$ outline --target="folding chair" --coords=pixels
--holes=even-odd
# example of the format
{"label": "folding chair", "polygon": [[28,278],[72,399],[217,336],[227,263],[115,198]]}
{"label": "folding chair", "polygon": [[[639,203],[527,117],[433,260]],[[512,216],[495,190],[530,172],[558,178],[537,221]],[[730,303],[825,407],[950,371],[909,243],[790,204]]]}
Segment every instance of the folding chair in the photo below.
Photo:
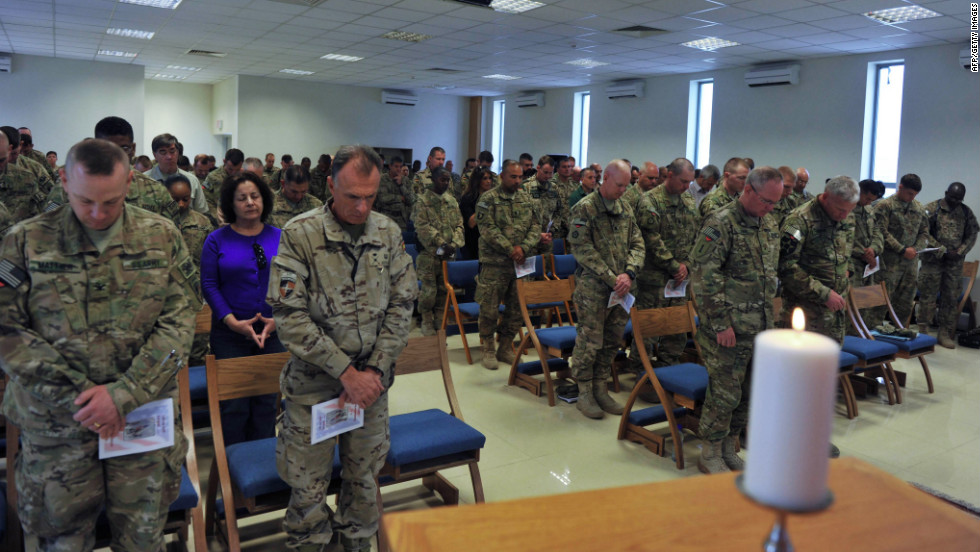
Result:
{"label": "folding chair", "polygon": [[[675,464],[678,469],[684,469],[683,444],[681,434],[684,423],[696,431],[697,418],[694,414],[704,399],[708,383],[708,372],[702,364],[689,363],[653,368],[645,347],[637,347],[645,373],[627,398],[617,435],[618,439],[639,443],[660,456],[665,456],[665,436],[649,430],[646,426],[664,423],[668,424],[673,445]],[[689,300],[682,306],[631,310],[631,320],[634,339],[642,340],[646,338],[684,333],[696,333],[694,304]],[[648,381],[652,384],[662,404],[635,411],[631,410],[644,385]],[[700,349],[695,341],[695,347],[700,358]]]}
{"label": "folding chair", "polygon": [[[526,389],[536,396],[541,396],[543,383],[547,393],[549,406],[555,406],[555,387],[551,372],[557,372],[556,376],[562,378],[571,377],[567,359],[574,347],[577,333],[575,326],[570,325],[536,329],[532,323],[529,310],[535,304],[570,301],[574,287],[574,276],[564,280],[549,280],[537,281],[517,280],[517,288],[520,308],[527,333],[523,336],[517,349],[518,353],[513,361],[508,379],[508,385],[516,385]],[[537,352],[540,361],[520,362],[523,352],[532,344]],[[543,381],[536,378],[539,373],[543,375]]]}
{"label": "folding chair", "polygon": [[551,263],[552,271],[547,276],[553,279],[564,279],[574,275],[577,268],[577,262],[573,254],[553,254],[551,257]]}
{"label": "folding chair", "polygon": [[445,330],[440,330],[433,336],[411,338],[397,359],[394,367],[397,378],[439,369],[450,412],[434,408],[396,415],[390,418],[390,449],[384,466],[379,475],[379,485],[387,485],[421,479],[424,486],[439,494],[446,504],[458,504],[459,490],[439,472],[447,469],[466,465],[469,470],[476,503],[484,503],[484,493],[478,465],[481,450],[486,442],[485,436],[464,422],[454,388],[446,346]]}
{"label": "folding chair", "polygon": [[[207,401],[207,386],[206,369],[205,365],[188,367],[188,377],[190,397],[193,402]],[[204,303],[203,307],[197,314],[195,320],[195,335],[209,333],[211,329],[212,312],[208,304]]]}
{"label": "folding chair", "polygon": [[185,465],[181,469],[182,479],[178,496],[171,505],[165,532],[176,530],[184,550],[187,550],[188,526],[193,530],[194,549],[199,552],[208,550],[207,543],[203,509],[204,511],[196,452],[192,414],[192,402],[190,388],[189,368],[185,367],[177,374],[179,403],[183,433],[188,443]]}
{"label": "folding chair", "polygon": [[980,265],[980,261],[972,261],[964,263],[962,282],[962,293],[956,309],[957,316],[966,309],[969,317],[965,330],[971,330],[976,327],[977,323],[976,308],[975,302],[972,300],[971,295]]}
{"label": "folding chair", "polygon": [[[934,352],[937,339],[926,334],[918,334],[915,338],[908,340],[895,339],[888,336],[874,335],[861,316],[860,309],[878,307],[882,306],[886,307],[892,323],[896,328],[905,329],[899,321],[889,299],[885,282],[873,285],[851,288],[848,300],[849,311],[856,328],[865,338],[875,341],[885,342],[898,348],[896,358],[907,359],[917,358],[921,364],[927,383],[928,393],[934,393],[934,388],[929,368],[925,356]],[[901,404],[900,379],[889,362],[886,367],[893,379],[893,385],[897,401]]]}
{"label": "folding chair", "polygon": [[451,314],[459,332],[468,364],[473,364],[464,326],[464,322],[476,322],[479,318],[479,303],[472,301],[459,302],[457,298],[457,289],[463,291],[463,297],[471,299],[476,287],[476,278],[479,273],[479,261],[474,260],[466,261],[443,261],[444,284],[446,289],[446,300],[440,329],[446,330]]}
{"label": "folding chair", "polygon": [[[546,303],[528,305],[529,310],[537,310],[547,314],[546,319],[546,325],[550,328],[552,324],[551,315],[557,316],[559,326],[563,325],[561,309],[564,308],[570,324],[572,319],[568,301],[555,301]],[[542,255],[534,256],[535,262],[535,272],[531,275],[534,280],[540,280],[549,279],[547,275],[549,271],[547,270],[546,261],[549,258]],[[540,328],[540,319],[537,325]]]}
{"label": "folding chair", "polygon": [[566,254],[566,240],[558,238],[560,239],[553,239],[552,244],[553,245],[552,250],[552,255],[561,255]]}
{"label": "folding chair", "polygon": [[[211,468],[206,503],[206,529],[208,534],[213,534],[215,525],[219,528],[218,535],[231,550],[240,550],[240,540],[237,522],[240,517],[281,509],[287,505],[290,488],[278,475],[275,451],[277,437],[272,437],[225,446],[219,404],[223,400],[278,393],[280,374],[291,353],[278,353],[217,360],[212,354],[206,357],[208,389],[208,402],[214,449],[214,460]],[[222,499],[216,499],[219,485]],[[334,474],[338,467],[335,460]]]}

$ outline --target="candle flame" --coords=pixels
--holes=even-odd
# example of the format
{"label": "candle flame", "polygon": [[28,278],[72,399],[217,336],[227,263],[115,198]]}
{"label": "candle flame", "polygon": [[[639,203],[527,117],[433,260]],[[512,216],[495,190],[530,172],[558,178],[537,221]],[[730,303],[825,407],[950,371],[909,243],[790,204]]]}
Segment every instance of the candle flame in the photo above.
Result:
{"label": "candle flame", "polygon": [[794,330],[801,331],[805,329],[805,319],[804,314],[801,308],[798,307],[794,309],[792,316],[792,326]]}

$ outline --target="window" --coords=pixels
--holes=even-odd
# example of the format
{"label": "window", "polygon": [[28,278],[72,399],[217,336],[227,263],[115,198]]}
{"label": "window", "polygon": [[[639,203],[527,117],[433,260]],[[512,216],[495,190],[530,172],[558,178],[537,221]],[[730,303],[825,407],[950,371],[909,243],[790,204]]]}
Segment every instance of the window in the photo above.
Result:
{"label": "window", "polygon": [[709,164],[713,89],[713,79],[691,81],[689,100],[689,110],[687,156],[693,163],[696,168]]}
{"label": "window", "polygon": [[868,92],[865,122],[865,142],[863,150],[862,176],[884,182],[888,188],[894,189],[897,179],[902,106],[904,67],[903,61],[873,63],[869,65]]}
{"label": "window", "polygon": [[571,153],[576,159],[578,166],[583,167],[588,167],[587,159],[589,139],[590,103],[590,91],[576,92],[574,98],[573,131]]}
{"label": "window", "polygon": [[491,152],[494,157],[494,161],[493,170],[499,173],[499,168],[504,158],[503,153],[504,130],[505,110],[505,100],[495,100],[493,103],[493,114],[492,135]]}

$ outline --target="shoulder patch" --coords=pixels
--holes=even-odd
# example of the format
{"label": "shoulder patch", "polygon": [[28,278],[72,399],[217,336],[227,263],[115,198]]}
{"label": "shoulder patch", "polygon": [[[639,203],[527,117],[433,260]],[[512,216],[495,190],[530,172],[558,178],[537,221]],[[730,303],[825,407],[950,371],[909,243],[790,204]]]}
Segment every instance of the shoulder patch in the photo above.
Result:
{"label": "shoulder patch", "polygon": [[587,221],[583,218],[576,218],[570,223],[576,228],[580,228],[587,225]]}
{"label": "shoulder patch", "polygon": [[6,259],[0,260],[0,287],[8,287],[15,288],[22,284],[27,275],[24,271],[19,268],[10,261]]}
{"label": "shoulder patch", "polygon": [[295,273],[283,271],[280,274],[279,290],[281,298],[285,299],[291,296],[296,286],[297,277]]}
{"label": "shoulder patch", "polygon": [[800,230],[796,228],[791,226],[787,226],[783,231],[784,233],[795,241],[800,241],[802,238],[802,234]]}
{"label": "shoulder patch", "polygon": [[721,235],[720,231],[710,226],[706,226],[701,230],[701,234],[704,238],[702,241],[712,242],[719,239]]}
{"label": "shoulder patch", "polygon": [[486,209],[489,208],[489,203],[488,205],[485,201],[481,201],[477,203],[477,207]]}

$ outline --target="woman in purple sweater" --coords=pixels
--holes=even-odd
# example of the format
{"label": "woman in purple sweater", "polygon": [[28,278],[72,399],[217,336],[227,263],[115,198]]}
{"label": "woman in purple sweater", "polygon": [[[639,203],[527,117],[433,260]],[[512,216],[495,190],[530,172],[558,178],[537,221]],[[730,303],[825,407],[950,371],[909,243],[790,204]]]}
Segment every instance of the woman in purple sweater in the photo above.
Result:
{"label": "woman in purple sweater", "polygon": [[[211,233],[205,241],[201,261],[202,292],[212,311],[211,349],[217,359],[281,352],[285,351],[276,334],[271,308],[265,301],[270,272],[269,263],[277,253],[281,230],[264,223],[273,210],[273,195],[267,184],[259,177],[247,172],[224,180],[219,199],[220,210],[229,224]],[[276,394],[223,401],[220,408],[225,445],[275,436]]]}

